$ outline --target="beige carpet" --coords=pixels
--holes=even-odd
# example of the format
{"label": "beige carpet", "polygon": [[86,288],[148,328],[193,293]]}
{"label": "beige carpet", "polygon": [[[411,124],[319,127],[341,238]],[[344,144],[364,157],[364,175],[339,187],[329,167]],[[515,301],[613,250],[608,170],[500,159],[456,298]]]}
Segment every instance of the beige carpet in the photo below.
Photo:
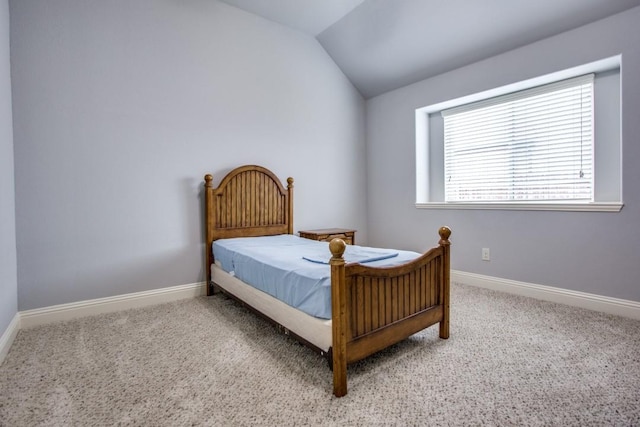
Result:
{"label": "beige carpet", "polygon": [[224,297],[200,298],[83,319],[20,331],[0,371],[0,426],[72,425],[77,426],[122,425],[176,426],[193,425],[553,425],[640,425],[640,321],[627,319],[456,284],[452,288],[451,339],[439,340],[436,326],[349,368],[349,395],[339,399],[332,396],[332,375],[325,360]]}

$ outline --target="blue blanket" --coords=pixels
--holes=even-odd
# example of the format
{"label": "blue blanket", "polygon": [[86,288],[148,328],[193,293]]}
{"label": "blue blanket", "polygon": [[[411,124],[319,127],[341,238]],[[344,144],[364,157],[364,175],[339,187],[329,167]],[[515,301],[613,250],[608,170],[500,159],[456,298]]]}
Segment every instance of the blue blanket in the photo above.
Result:
{"label": "blue blanket", "polygon": [[[330,268],[327,263],[331,255],[327,242],[321,242],[290,235],[221,239],[213,243],[214,258],[224,270],[246,283],[279,299],[287,304],[315,317],[326,319],[331,319],[331,291]],[[421,255],[415,252],[362,247],[347,245],[345,252],[345,262],[367,262],[368,266],[384,267],[403,264]]]}
{"label": "blue blanket", "polygon": [[[371,248],[349,245],[347,245],[343,257],[346,263],[369,263],[396,257],[398,256],[398,252],[391,252],[388,250],[375,248]],[[310,254],[303,255],[302,258],[311,262],[323,264],[329,264],[331,256],[330,252],[324,247],[320,248],[322,253]]]}

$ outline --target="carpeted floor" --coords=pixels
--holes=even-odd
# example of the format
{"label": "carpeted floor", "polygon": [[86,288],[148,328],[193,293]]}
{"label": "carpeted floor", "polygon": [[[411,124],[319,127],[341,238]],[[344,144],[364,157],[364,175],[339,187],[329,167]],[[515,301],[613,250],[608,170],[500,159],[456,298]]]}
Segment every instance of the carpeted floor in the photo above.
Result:
{"label": "carpeted floor", "polygon": [[332,375],[325,360],[223,296],[195,298],[162,305],[87,318],[20,331],[0,371],[0,426],[72,425],[77,426],[118,425],[178,426],[189,425],[404,425],[616,425],[625,426],[640,425],[640,321],[623,318],[462,285],[452,285],[451,339],[439,340],[436,326],[348,368],[349,394],[339,400],[332,395]]}

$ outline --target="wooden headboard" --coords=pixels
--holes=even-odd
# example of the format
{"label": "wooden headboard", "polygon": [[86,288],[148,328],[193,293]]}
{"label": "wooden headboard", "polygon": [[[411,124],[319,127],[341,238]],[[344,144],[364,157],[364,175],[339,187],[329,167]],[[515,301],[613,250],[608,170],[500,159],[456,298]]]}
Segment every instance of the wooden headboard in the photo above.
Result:
{"label": "wooden headboard", "polygon": [[207,283],[211,283],[211,275],[210,266],[213,261],[211,245],[213,241],[222,238],[263,236],[267,235],[288,234],[293,234],[293,178],[288,177],[286,189],[272,171],[258,165],[246,165],[234,169],[225,176],[217,188],[213,187],[213,177],[210,173],[205,176],[206,254]]}

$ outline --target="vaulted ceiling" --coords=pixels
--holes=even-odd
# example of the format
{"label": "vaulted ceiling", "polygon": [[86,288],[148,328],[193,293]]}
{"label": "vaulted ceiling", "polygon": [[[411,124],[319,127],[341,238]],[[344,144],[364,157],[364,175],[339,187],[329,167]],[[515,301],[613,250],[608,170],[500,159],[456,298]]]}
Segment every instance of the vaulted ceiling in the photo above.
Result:
{"label": "vaulted ceiling", "polygon": [[640,0],[225,0],[221,1],[314,36],[366,99],[383,93],[572,29],[640,5]]}

